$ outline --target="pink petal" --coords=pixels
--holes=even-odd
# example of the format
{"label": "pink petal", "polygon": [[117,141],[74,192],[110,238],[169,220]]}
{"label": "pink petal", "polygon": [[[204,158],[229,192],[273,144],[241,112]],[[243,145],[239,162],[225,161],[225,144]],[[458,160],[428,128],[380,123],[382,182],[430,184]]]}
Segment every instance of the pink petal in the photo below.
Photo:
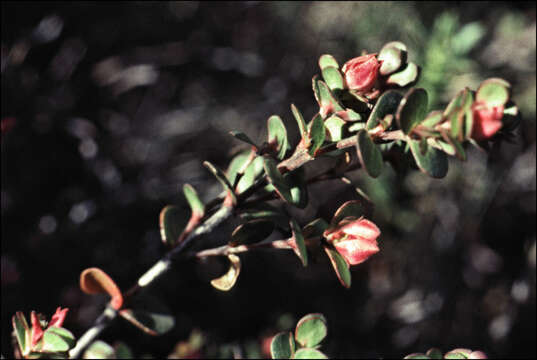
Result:
{"label": "pink petal", "polygon": [[31,341],[31,346],[32,348],[40,341],[43,336],[44,332],[42,328],[41,327],[39,320],[34,310],[31,313],[32,334]]}
{"label": "pink petal", "polygon": [[64,321],[67,313],[68,312],[68,308],[66,308],[62,310],[61,307],[58,307],[55,313],[52,317],[50,322],[49,323],[49,327],[51,326],[62,327]]}
{"label": "pink petal", "polygon": [[369,240],[361,238],[352,239],[340,241],[334,244],[336,249],[345,259],[350,265],[356,265],[363,262],[373,255],[379,251],[378,245],[376,240]]}
{"label": "pink petal", "polygon": [[491,137],[502,128],[503,106],[491,107],[487,107],[487,105],[483,103],[475,103],[473,107],[473,116],[474,116],[472,132],[472,138],[479,140],[485,140]]}
{"label": "pink petal", "polygon": [[359,219],[343,226],[340,230],[346,234],[352,236],[356,236],[367,239],[376,239],[381,233],[378,227],[372,222],[366,219]]}

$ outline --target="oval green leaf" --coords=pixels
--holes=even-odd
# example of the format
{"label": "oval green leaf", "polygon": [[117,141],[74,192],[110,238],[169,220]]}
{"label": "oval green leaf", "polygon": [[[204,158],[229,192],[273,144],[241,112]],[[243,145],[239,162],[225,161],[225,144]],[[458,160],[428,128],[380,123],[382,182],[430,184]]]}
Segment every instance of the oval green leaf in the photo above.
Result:
{"label": "oval green leaf", "polygon": [[292,239],[294,239],[296,246],[295,252],[302,262],[303,266],[306,267],[308,263],[308,257],[307,250],[303,236],[300,227],[297,222],[293,219],[289,222],[292,233]]}
{"label": "oval green leaf", "polygon": [[241,245],[247,245],[258,242],[262,241],[268,237],[273,232],[274,228],[274,222],[267,220],[254,220],[240,225],[231,233],[231,240],[228,244],[233,247]]}
{"label": "oval green leaf", "polygon": [[187,210],[172,205],[168,205],[161,210],[159,218],[159,226],[160,230],[161,238],[164,244],[173,247],[176,243],[185,228],[190,217]]}
{"label": "oval green leaf", "polygon": [[329,66],[322,69],[322,75],[324,80],[330,89],[331,90],[343,90],[345,86],[344,84],[344,80],[340,72],[337,68],[330,66]]}
{"label": "oval green leaf", "polygon": [[427,113],[428,101],[427,92],[421,88],[414,88],[407,92],[401,101],[397,110],[396,117],[399,127],[405,134],[409,134],[413,129],[416,126],[425,119]]}
{"label": "oval green leaf", "polygon": [[291,204],[299,208],[303,209],[307,206],[308,202],[308,190],[307,183],[305,177],[304,168],[302,167],[291,172],[285,173],[284,178],[290,187],[290,189],[292,200]]}
{"label": "oval green leaf", "polygon": [[342,285],[346,288],[351,288],[351,274],[349,269],[349,265],[341,255],[335,250],[324,245],[324,249],[328,256],[339,280]]}
{"label": "oval green leaf", "polygon": [[76,342],[73,334],[69,330],[62,328],[54,327],[50,327],[45,330],[43,337],[43,346],[41,351],[46,352],[65,352],[74,347]]}
{"label": "oval green leaf", "polygon": [[381,50],[378,56],[378,60],[383,62],[379,70],[380,74],[384,76],[391,74],[399,70],[406,60],[406,52],[399,49],[397,47],[389,46],[388,47],[384,46]]}
{"label": "oval green leaf", "polygon": [[509,99],[509,94],[510,84],[506,81],[502,79],[498,78],[493,78],[485,80],[481,83],[477,91],[476,96],[476,100],[485,102],[488,106],[492,107],[501,106],[505,105]]}
{"label": "oval green leaf", "polygon": [[298,350],[293,358],[294,359],[328,359],[328,357],[320,351],[316,349],[310,348],[303,348]]}
{"label": "oval green leaf", "polygon": [[309,125],[309,136],[311,140],[311,144],[309,150],[310,155],[314,156],[316,151],[321,147],[324,142],[326,137],[326,133],[324,123],[322,118],[318,113],[312,120]]}
{"label": "oval green leaf", "polygon": [[309,314],[300,319],[296,327],[295,334],[295,338],[298,343],[303,347],[314,347],[318,345],[325,338],[327,334],[327,324],[326,319],[323,315],[319,313]]}
{"label": "oval green leaf", "polygon": [[205,207],[203,203],[200,199],[194,187],[189,184],[185,184],[183,187],[183,191],[186,199],[192,211],[193,215],[200,217],[203,217],[205,211]]}
{"label": "oval green leaf", "polygon": [[289,185],[283,176],[278,169],[275,161],[266,155],[264,158],[264,168],[268,178],[271,184],[273,185],[276,192],[283,200],[289,203],[293,201]]}
{"label": "oval green leaf", "polygon": [[303,138],[307,135],[307,129],[305,121],[301,113],[298,109],[294,104],[291,104],[291,108],[293,115],[297,122],[302,139]]}
{"label": "oval green leaf", "polygon": [[30,351],[30,330],[27,322],[23,313],[19,311],[15,313],[15,314],[12,318],[12,324],[15,331],[15,335],[20,349],[22,354],[25,355]]}
{"label": "oval green leaf", "polygon": [[359,160],[361,164],[365,169],[370,176],[374,178],[378,177],[381,173],[383,168],[383,158],[382,154],[380,150],[377,146],[372,140],[368,134],[366,130],[360,130],[357,135],[357,140],[356,147]]}
{"label": "oval green leaf", "polygon": [[96,340],[87,348],[83,355],[83,359],[115,359],[115,352],[112,346],[109,345],[103,341],[99,340]]}
{"label": "oval green leaf", "polygon": [[228,192],[229,195],[230,193],[234,204],[236,203],[236,196],[231,185],[228,180],[224,173],[218,168],[208,161],[204,161],[203,164],[217,179]]}
{"label": "oval green leaf", "polygon": [[268,136],[268,143],[276,145],[277,156],[281,161],[284,157],[289,147],[286,128],[281,118],[277,115],[273,115],[267,120]]}
{"label": "oval green leaf", "polygon": [[[417,165],[425,173],[434,178],[443,178],[447,174],[448,168],[448,160],[445,153],[425,143],[424,145],[420,145],[420,141],[416,140],[408,139],[408,143]],[[425,146],[425,150],[423,153],[421,148]]]}
{"label": "oval green leaf", "polygon": [[405,87],[410,85],[418,80],[420,70],[418,66],[413,62],[409,62],[403,69],[398,72],[391,74],[387,79],[386,83],[390,85],[396,85],[400,87]]}
{"label": "oval green leaf", "polygon": [[292,334],[289,332],[282,332],[275,335],[272,339],[270,349],[272,359],[290,359],[294,355],[295,349],[295,343]]}
{"label": "oval green leaf", "polygon": [[394,90],[389,90],[380,96],[369,117],[366,124],[366,128],[370,130],[374,128],[379,124],[380,120],[384,119],[386,115],[395,114],[397,110],[403,96]]}
{"label": "oval green leaf", "polygon": [[325,119],[324,125],[329,135],[329,140],[333,142],[337,142],[343,138],[344,131],[344,127],[346,122],[336,115],[331,115],[326,121]]}
{"label": "oval green leaf", "polygon": [[337,69],[339,68],[339,66],[336,60],[332,55],[328,54],[323,54],[319,59],[319,66],[321,70],[322,70],[327,67],[333,67]]}

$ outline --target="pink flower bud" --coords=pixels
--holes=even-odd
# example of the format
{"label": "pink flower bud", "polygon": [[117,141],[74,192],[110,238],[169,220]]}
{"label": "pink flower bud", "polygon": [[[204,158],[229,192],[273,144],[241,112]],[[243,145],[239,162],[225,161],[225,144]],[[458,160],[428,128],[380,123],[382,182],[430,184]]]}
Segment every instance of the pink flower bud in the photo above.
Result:
{"label": "pink flower bud", "polygon": [[493,136],[496,132],[500,130],[502,126],[503,106],[488,107],[485,102],[475,102],[472,106],[473,118],[472,138],[476,140],[485,140]]}
{"label": "pink flower bud", "polygon": [[32,329],[31,346],[32,348],[40,341],[43,336],[44,332],[42,328],[39,320],[34,310],[31,313],[31,319]]}
{"label": "pink flower bud", "polygon": [[52,317],[48,325],[48,327],[54,326],[57,327],[62,327],[64,321],[68,311],[68,307],[62,310],[61,307],[58,307],[55,313]]}
{"label": "pink flower bud", "polygon": [[354,90],[361,92],[368,92],[374,85],[378,75],[381,64],[377,59],[375,54],[368,54],[350,60],[345,63],[342,69],[345,76],[345,80],[348,88]]}
{"label": "pink flower bud", "polygon": [[372,222],[363,218],[355,220],[344,220],[339,223],[337,228],[327,229],[323,234],[326,239],[333,244],[336,249],[345,259],[351,265],[356,265],[363,262],[380,250],[376,239],[381,233],[377,226]]}

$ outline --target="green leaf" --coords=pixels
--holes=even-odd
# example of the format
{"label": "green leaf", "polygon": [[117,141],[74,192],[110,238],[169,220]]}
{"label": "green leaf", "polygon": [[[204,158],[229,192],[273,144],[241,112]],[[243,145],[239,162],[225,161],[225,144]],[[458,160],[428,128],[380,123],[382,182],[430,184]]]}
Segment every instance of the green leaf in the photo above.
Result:
{"label": "green leaf", "polygon": [[268,143],[276,145],[277,156],[281,161],[285,156],[286,152],[289,148],[289,144],[287,138],[287,132],[284,124],[281,118],[277,115],[273,115],[267,120],[268,136]]}
{"label": "green leaf", "polygon": [[425,119],[427,113],[428,99],[427,93],[424,89],[418,88],[410,89],[401,101],[397,110],[396,117],[399,127],[405,134],[409,134],[415,126]]}
{"label": "green leaf", "polygon": [[245,211],[240,214],[241,219],[247,221],[259,219],[271,220],[281,227],[287,227],[287,217],[280,211],[276,208],[266,203],[259,203],[261,204],[256,204],[250,207],[240,207]]}
{"label": "green leaf", "polygon": [[309,135],[311,139],[311,145],[309,149],[309,154],[314,156],[316,151],[322,146],[326,137],[326,133],[324,123],[322,118],[318,113],[312,120],[309,125]]}
{"label": "green leaf", "polygon": [[331,221],[330,226],[334,227],[338,225],[340,221],[347,217],[359,218],[363,216],[370,218],[372,210],[371,204],[364,200],[350,200],[341,205],[337,210],[334,215]]}
{"label": "green leaf", "polygon": [[419,68],[414,62],[409,62],[403,69],[398,72],[391,74],[386,81],[387,84],[392,85],[396,85],[400,87],[404,87],[409,85],[417,81],[419,74]]}
{"label": "green leaf", "polygon": [[12,323],[17,341],[22,354],[25,355],[30,351],[30,329],[23,313],[19,311],[15,313],[15,314],[12,318]]}
{"label": "green leaf", "polygon": [[417,165],[424,172],[430,176],[434,178],[443,178],[447,174],[448,168],[448,161],[445,153],[426,144],[426,151],[422,153],[420,146],[420,141],[416,140],[408,139],[408,143]]}
{"label": "green leaf", "polygon": [[298,350],[293,358],[294,359],[328,359],[328,357],[320,351],[316,349],[310,348],[303,348]]}
{"label": "green leaf", "polygon": [[84,359],[115,359],[115,352],[112,346],[109,345],[103,341],[97,340],[90,345],[84,353],[83,356]]}
{"label": "green leaf", "polygon": [[289,185],[291,194],[292,200],[291,204],[297,207],[302,209],[306,207],[308,203],[308,189],[305,177],[305,173],[303,167],[302,167],[291,172],[285,173],[284,178]]}
{"label": "green leaf", "polygon": [[340,111],[344,109],[340,103],[336,99],[332,93],[330,89],[326,83],[318,79],[318,76],[314,76],[312,80],[312,85],[315,97],[321,109],[320,113],[325,116],[334,112]]}
{"label": "green leaf", "polygon": [[383,46],[383,50],[385,48],[393,47],[400,50],[401,51],[407,52],[407,48],[405,44],[399,41],[393,41],[387,43]]}
{"label": "green leaf", "polygon": [[382,94],[378,100],[371,113],[367,121],[366,129],[370,130],[374,128],[378,125],[380,120],[384,119],[386,115],[395,114],[403,96],[394,90],[389,90]]}
{"label": "green leaf", "polygon": [[473,94],[467,87],[465,89],[459,92],[450,102],[443,113],[443,117],[450,121],[450,131],[452,138],[457,138],[461,140],[468,134],[468,137],[471,133],[472,117],[469,119],[470,124],[465,120],[466,115],[472,113],[471,109],[473,102]]}
{"label": "green leaf", "polygon": [[337,69],[339,69],[339,66],[336,60],[333,56],[328,54],[323,54],[319,59],[319,66],[321,70],[322,70],[327,67],[333,67]]}
{"label": "green leaf", "polygon": [[230,184],[234,184],[237,176],[243,168],[250,156],[251,152],[250,150],[246,150],[241,152],[234,156],[234,157],[230,163],[226,172],[226,175]]}
{"label": "green leaf", "polygon": [[346,122],[337,116],[335,115],[331,115],[324,123],[325,127],[328,131],[329,135],[329,140],[335,142],[340,141],[343,137],[343,133]]}
{"label": "green leaf", "polygon": [[230,246],[248,245],[254,243],[262,241],[268,237],[272,233],[274,229],[274,222],[267,220],[254,220],[240,225],[231,233],[231,240],[229,243]]}
{"label": "green leaf", "polygon": [[222,276],[215,279],[211,280],[211,285],[217,289],[221,291],[229,291],[235,284],[238,277],[240,273],[241,267],[241,263],[240,259],[237,255],[231,254],[227,256],[230,266],[227,272]]}
{"label": "green leaf", "polygon": [[115,350],[116,358],[119,359],[133,359],[134,357],[132,351],[129,346],[122,342],[117,342],[115,345]]}
{"label": "green leaf", "polygon": [[65,352],[74,347],[76,342],[73,334],[69,331],[67,329],[55,327],[51,327],[46,329],[43,336],[43,346],[41,351],[46,352]]}
{"label": "green leaf", "polygon": [[427,127],[432,129],[443,120],[443,116],[442,111],[437,110],[429,113],[426,117],[421,123],[422,126]]}
{"label": "green leaf", "polygon": [[381,173],[383,168],[383,157],[381,152],[377,146],[372,140],[368,134],[366,130],[360,130],[357,135],[357,140],[356,147],[359,160],[361,164],[365,169],[370,176],[374,178],[378,177]]}
{"label": "green leaf", "polygon": [[298,109],[294,104],[291,104],[291,108],[293,115],[297,122],[302,139],[303,138],[307,135],[307,129],[305,121],[301,113]]}
{"label": "green leaf", "polygon": [[406,60],[406,51],[403,51],[393,46],[384,46],[381,50],[378,56],[378,60],[383,62],[379,70],[380,74],[384,76],[391,74],[399,70]]}
{"label": "green leaf", "polygon": [[257,149],[258,147],[245,133],[238,131],[230,131],[229,133],[234,137],[248,144],[253,146]]}
{"label": "green leaf", "polygon": [[289,203],[293,202],[292,194],[291,193],[291,189],[289,185],[283,176],[278,169],[275,161],[266,155],[264,158],[264,168],[268,178],[271,184],[273,185],[276,192],[283,200]]}
{"label": "green leaf", "polygon": [[217,179],[222,185],[231,195],[234,204],[235,202],[236,204],[236,196],[233,190],[232,186],[223,172],[215,166],[208,161],[204,161],[203,164]]}
{"label": "green leaf", "polygon": [[444,359],[466,359],[468,358],[465,354],[458,352],[449,352],[444,355]]}
{"label": "green leaf", "polygon": [[349,269],[349,265],[341,255],[335,250],[324,245],[324,249],[328,256],[340,282],[344,287],[349,288],[351,287],[351,274]]}
{"label": "green leaf", "polygon": [[244,172],[244,175],[240,179],[236,187],[236,193],[242,193],[252,186],[255,182],[258,176],[263,173],[263,157],[258,156],[249,164]]}
{"label": "green leaf", "polygon": [[159,218],[159,223],[161,238],[164,244],[170,246],[174,246],[179,238],[185,227],[189,219],[189,215],[187,211],[176,206],[168,205],[161,210]]}
{"label": "green leaf", "polygon": [[128,309],[120,310],[119,314],[125,319],[140,329],[147,334],[155,336],[164,334],[173,328],[175,324],[175,320],[168,307],[161,302],[156,297],[146,294],[136,296]]}
{"label": "green leaf", "polygon": [[322,74],[323,78],[330,89],[331,90],[343,90],[345,86],[344,84],[344,80],[339,70],[335,67],[328,66],[323,69],[322,70]]}
{"label": "green leaf", "polygon": [[324,232],[329,226],[329,225],[324,219],[320,218],[318,218],[309,223],[304,227],[302,232],[304,237],[309,238],[322,236]]}
{"label": "green leaf", "polygon": [[352,122],[361,121],[363,116],[359,113],[354,111],[353,109],[347,108],[346,110],[338,112],[337,115],[345,121],[348,122]]}
{"label": "green leaf", "polygon": [[289,332],[280,332],[272,338],[270,350],[272,359],[290,359],[294,354],[296,346],[292,334]]}
{"label": "green leaf", "polygon": [[307,250],[303,236],[300,227],[297,222],[292,218],[290,222],[290,226],[292,233],[292,237],[295,241],[297,249],[295,252],[302,262],[303,266],[306,267],[308,263],[308,257]]}
{"label": "green leaf", "polygon": [[298,343],[303,347],[314,347],[321,343],[322,340],[326,337],[327,333],[327,324],[326,319],[323,315],[319,313],[309,314],[300,319],[296,327],[295,334],[295,338]]}
{"label": "green leaf", "polygon": [[205,208],[203,203],[199,198],[197,193],[194,187],[193,187],[189,184],[185,184],[183,187],[183,191],[189,205],[192,211],[192,213],[196,215],[196,216],[203,217],[203,216],[205,212]]}
{"label": "green leaf", "polygon": [[480,102],[482,101],[486,103],[490,107],[502,106],[506,104],[509,99],[510,84],[506,81],[502,79],[498,78],[491,78],[482,82],[477,90],[476,96],[476,100]]}

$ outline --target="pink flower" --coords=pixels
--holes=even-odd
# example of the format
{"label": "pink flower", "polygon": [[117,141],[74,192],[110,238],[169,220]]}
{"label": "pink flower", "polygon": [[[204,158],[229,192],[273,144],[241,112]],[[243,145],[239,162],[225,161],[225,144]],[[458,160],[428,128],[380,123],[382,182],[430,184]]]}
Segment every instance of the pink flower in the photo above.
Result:
{"label": "pink flower", "polygon": [[[37,315],[36,315],[35,311],[32,311],[31,314],[32,333],[31,342],[31,348],[35,347],[38,342],[42,339],[44,333]],[[47,329],[53,326],[58,327],[62,326],[69,308],[62,309],[59,306],[48,324]]]}
{"label": "pink flower", "polygon": [[377,226],[372,222],[363,218],[353,220],[351,219],[345,219],[340,222],[336,228],[329,228],[322,234],[326,239],[333,244],[336,249],[345,259],[351,265],[355,265],[360,264],[379,251],[379,248],[376,240],[381,233]]}
{"label": "pink flower", "polygon": [[488,107],[485,102],[475,102],[472,106],[473,118],[472,138],[479,141],[488,139],[501,129],[502,125],[503,110],[504,110],[503,106]]}
{"label": "pink flower", "polygon": [[368,54],[350,60],[345,63],[342,69],[345,76],[345,80],[348,88],[354,90],[361,92],[368,92],[374,85],[378,75],[381,64],[377,59],[375,54]]}

